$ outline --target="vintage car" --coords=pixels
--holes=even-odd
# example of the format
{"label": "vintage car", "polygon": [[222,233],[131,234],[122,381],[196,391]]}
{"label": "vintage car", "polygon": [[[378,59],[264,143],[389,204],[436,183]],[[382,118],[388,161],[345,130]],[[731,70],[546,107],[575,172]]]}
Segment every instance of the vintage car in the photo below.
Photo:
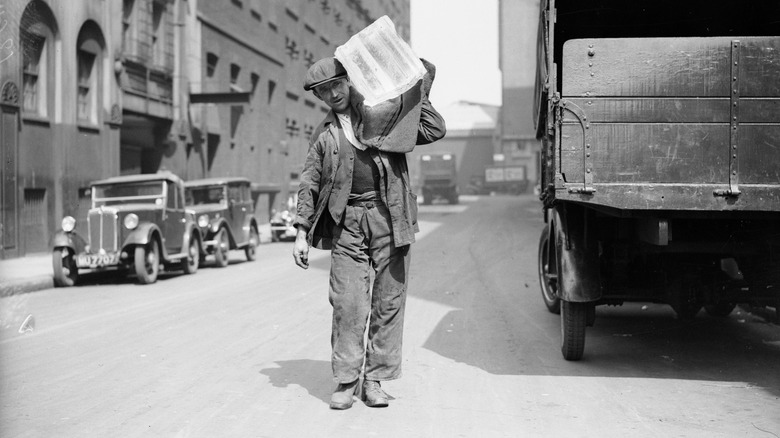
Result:
{"label": "vintage car", "polygon": [[297,234],[297,230],[294,226],[295,214],[290,212],[289,210],[283,210],[282,212],[274,211],[270,220],[271,230],[271,239],[273,242],[277,242],[285,240],[294,240]]}
{"label": "vintage car", "polygon": [[249,179],[239,177],[225,177],[189,181],[185,183],[187,207],[194,211],[204,244],[203,255],[214,255],[217,267],[223,267],[228,265],[228,251],[234,249],[244,249],[248,261],[256,260],[256,249],[259,242],[258,224],[254,214],[254,205],[251,195]]}
{"label": "vintage car", "polygon": [[91,205],[85,226],[78,227],[84,234],[78,232],[76,219],[71,216],[63,217],[62,229],[55,234],[53,248],[53,260],[54,281],[57,286],[73,286],[78,280],[80,270],[99,271],[114,269],[134,273],[141,284],[154,283],[157,279],[160,267],[182,269],[186,275],[197,272],[202,243],[193,212],[185,210],[183,181],[171,172],[121,176],[90,183]]}

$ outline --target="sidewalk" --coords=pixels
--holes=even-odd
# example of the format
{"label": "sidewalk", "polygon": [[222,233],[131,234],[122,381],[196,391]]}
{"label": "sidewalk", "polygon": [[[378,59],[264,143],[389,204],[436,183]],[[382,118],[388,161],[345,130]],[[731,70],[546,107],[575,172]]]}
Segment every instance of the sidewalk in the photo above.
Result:
{"label": "sidewalk", "polygon": [[51,253],[38,253],[34,254],[29,254],[24,257],[5,260],[0,260],[0,297],[2,297],[52,288],[54,287],[53,278],[52,256]]}
{"label": "sidewalk", "polygon": [[[51,252],[28,254],[23,257],[5,260],[0,260],[0,297],[4,297],[47,289],[54,287],[53,276],[52,256]],[[259,231],[261,244],[270,242],[270,224],[260,224]]]}

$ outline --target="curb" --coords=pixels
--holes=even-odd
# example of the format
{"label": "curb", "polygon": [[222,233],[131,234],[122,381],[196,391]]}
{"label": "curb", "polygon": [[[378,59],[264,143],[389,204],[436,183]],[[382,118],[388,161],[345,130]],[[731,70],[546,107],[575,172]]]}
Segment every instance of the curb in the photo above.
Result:
{"label": "curb", "polygon": [[0,297],[7,297],[45,289],[54,288],[53,278],[49,275],[40,275],[23,279],[11,280],[0,283]]}

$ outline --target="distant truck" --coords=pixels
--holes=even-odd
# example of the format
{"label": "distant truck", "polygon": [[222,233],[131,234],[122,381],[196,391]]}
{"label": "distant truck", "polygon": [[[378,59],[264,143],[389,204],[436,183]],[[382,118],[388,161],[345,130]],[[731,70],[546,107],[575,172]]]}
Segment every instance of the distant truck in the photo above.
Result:
{"label": "distant truck", "polygon": [[420,157],[420,171],[422,186],[423,204],[428,205],[432,203],[434,198],[444,198],[451,204],[457,204],[459,201],[459,195],[457,185],[457,171],[455,155],[447,153],[443,154],[425,154]]}
{"label": "distant truck", "polygon": [[508,166],[492,165],[485,168],[485,181],[484,188],[489,192],[494,192],[518,194],[522,193],[527,189],[526,168],[523,166]]}

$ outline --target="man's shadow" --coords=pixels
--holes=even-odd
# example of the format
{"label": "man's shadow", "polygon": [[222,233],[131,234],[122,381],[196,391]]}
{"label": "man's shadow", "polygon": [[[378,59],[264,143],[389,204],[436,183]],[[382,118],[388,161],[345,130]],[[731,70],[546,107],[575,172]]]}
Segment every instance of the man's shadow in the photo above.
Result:
{"label": "man's shadow", "polygon": [[328,405],[333,387],[331,365],[330,361],[324,361],[305,359],[300,360],[280,361],[275,362],[279,367],[261,369],[260,372],[268,377],[271,384],[279,388],[285,388],[291,385],[297,385],[307,390],[310,395],[319,399]]}

